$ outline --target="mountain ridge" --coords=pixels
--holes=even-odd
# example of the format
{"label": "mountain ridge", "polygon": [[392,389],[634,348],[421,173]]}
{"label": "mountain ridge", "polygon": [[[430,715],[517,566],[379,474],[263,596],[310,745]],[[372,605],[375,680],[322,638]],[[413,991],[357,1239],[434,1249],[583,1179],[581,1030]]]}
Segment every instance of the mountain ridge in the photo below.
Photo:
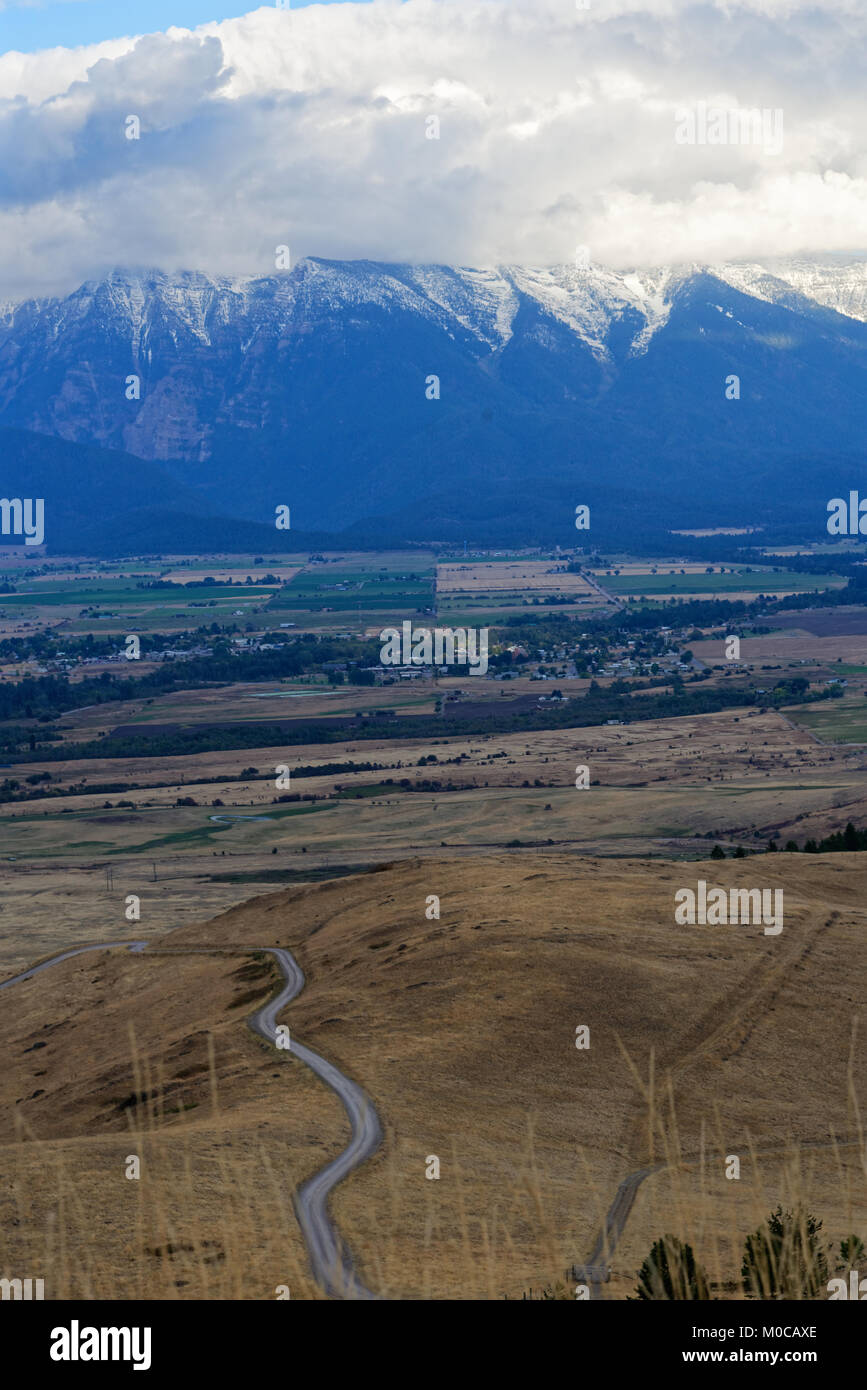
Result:
{"label": "mountain ridge", "polygon": [[[519,537],[522,511],[539,519],[538,539],[569,540],[575,504],[593,499],[602,536],[634,536],[645,526],[732,525],[749,518],[821,530],[824,500],[858,481],[867,393],[867,261],[857,256],[620,273],[597,266],[470,268],[301,259],[291,270],[263,277],[117,270],[61,298],[23,301],[0,317],[0,427],[118,452],[157,464],[188,499],[183,509],[268,526],[278,505],[288,505],[303,530],[317,534],[415,516],[419,539],[431,538],[425,499],[436,506],[438,534],[483,534],[496,511],[501,542]],[[443,500],[451,495],[460,514],[444,515]],[[502,527],[511,505],[516,525]]]}

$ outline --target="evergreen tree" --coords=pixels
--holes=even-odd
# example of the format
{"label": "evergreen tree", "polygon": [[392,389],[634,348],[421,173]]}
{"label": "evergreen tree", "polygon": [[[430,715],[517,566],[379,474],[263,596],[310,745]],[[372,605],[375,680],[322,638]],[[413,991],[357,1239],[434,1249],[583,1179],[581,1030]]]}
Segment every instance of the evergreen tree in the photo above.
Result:
{"label": "evergreen tree", "polygon": [[820,1242],[821,1222],[804,1209],[784,1212],[779,1205],[763,1225],[745,1240],[741,1273],[743,1285],[748,1295],[761,1299],[815,1299],[824,1292],[828,1279],[827,1254]]}
{"label": "evergreen tree", "polygon": [[702,1266],[697,1263],[691,1246],[669,1234],[654,1243],[640,1270],[636,1292],[636,1298],[643,1301],[660,1300],[706,1300],[710,1298],[707,1276]]}

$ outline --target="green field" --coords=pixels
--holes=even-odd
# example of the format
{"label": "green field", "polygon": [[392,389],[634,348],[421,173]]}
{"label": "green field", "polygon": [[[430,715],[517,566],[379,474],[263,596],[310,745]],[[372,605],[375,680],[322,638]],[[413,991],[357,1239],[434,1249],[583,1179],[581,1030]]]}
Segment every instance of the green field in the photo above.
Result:
{"label": "green field", "polygon": [[277,590],[277,585],[235,585],[181,586],[171,589],[144,589],[136,587],[135,581],[114,580],[87,587],[73,581],[67,584],[35,585],[28,590],[15,593],[0,594],[0,606],[5,608],[74,605],[84,608],[125,605],[176,607],[180,604],[204,603],[211,599],[267,599]]}
{"label": "green field", "polygon": [[276,592],[268,604],[268,611],[296,611],[314,614],[328,610],[339,613],[377,612],[383,610],[413,612],[432,605],[434,588],[434,570],[430,568],[390,573],[372,569],[323,570],[312,568],[297,574],[289,585]]}
{"label": "green field", "polygon": [[[336,803],[327,803],[305,803],[288,806],[262,805],[211,807],[207,802],[194,807],[169,807],[131,811],[123,809],[78,811],[8,817],[4,820],[4,848],[16,852],[4,855],[7,861],[23,857],[30,861],[82,853],[115,856],[149,855],[169,851],[209,851],[230,830],[232,842],[268,847],[284,821],[336,811]],[[105,838],[70,840],[77,830],[92,827],[98,821]],[[210,819],[219,815],[228,818],[223,822]],[[162,829],[180,824],[182,829]]]}
{"label": "green field", "polygon": [[453,626],[477,626],[494,628],[509,616],[522,616],[569,615],[598,616],[611,611],[611,606],[594,593],[591,602],[547,604],[527,604],[512,596],[506,596],[505,601],[496,607],[490,607],[492,600],[487,599],[487,606],[476,607],[462,596],[454,600],[438,600],[437,619]]}
{"label": "green field", "polygon": [[854,694],[812,707],[801,707],[784,711],[793,723],[808,730],[826,743],[867,743],[867,698]]}
{"label": "green field", "polygon": [[660,572],[656,574],[608,574],[601,570],[592,571],[602,587],[617,594],[647,596],[674,593],[698,593],[712,596],[730,593],[752,592],[771,593],[804,592],[842,587],[845,582],[840,576],[816,576],[790,571],[777,572],[751,567],[723,574]]}
{"label": "green field", "polygon": [[135,579],[120,579],[86,583],[77,580],[30,584],[18,593],[0,594],[0,615],[8,620],[55,621],[61,617],[64,631],[73,636],[88,633],[128,631],[132,627],[138,632],[190,630],[220,618],[223,622],[240,614],[246,619],[254,609],[264,610],[278,586],[226,584],[165,589],[144,589],[136,587]]}

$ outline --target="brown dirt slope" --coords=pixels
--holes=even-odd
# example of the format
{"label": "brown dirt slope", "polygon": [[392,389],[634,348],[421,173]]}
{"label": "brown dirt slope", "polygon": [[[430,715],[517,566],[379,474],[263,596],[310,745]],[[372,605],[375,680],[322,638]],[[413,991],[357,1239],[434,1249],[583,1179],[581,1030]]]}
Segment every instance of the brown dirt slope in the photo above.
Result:
{"label": "brown dirt slope", "polygon": [[[652,1158],[695,1158],[702,1146],[715,1157],[682,1214],[725,1264],[732,1254],[718,1228],[727,1196],[715,1155],[855,1139],[864,1107],[865,1029],[852,1033],[863,1000],[867,949],[863,856],[768,856],[704,863],[596,860],[551,854],[401,862],[384,870],[270,894],[163,938],[166,949],[289,946],[307,974],[307,987],[286,1013],[293,1034],[330,1058],[373,1096],[387,1132],[383,1150],[336,1192],[334,1210],[371,1286],[393,1296],[498,1297],[559,1276],[570,1261],[585,1257],[619,1180]],[[45,1156],[60,1150],[83,1212],[93,1195],[96,1144],[111,1154],[112,1177],[97,1185],[103,1225],[74,1238],[90,1252],[90,1278],[118,1267],[116,1230],[131,1199],[115,1171],[132,1124],[147,1132],[150,1149],[165,1155],[158,1206],[179,1222],[167,1176],[176,1155],[193,1145],[184,1218],[198,1223],[181,1296],[201,1288],[204,1238],[221,1240],[225,1285],[257,1298],[281,1280],[262,1211],[234,1238],[221,1229],[215,1158],[241,1162],[231,1190],[254,1206],[268,1184],[251,1178],[270,1164],[270,1228],[282,1230],[297,1267],[298,1297],[310,1292],[288,1202],[292,1187],[346,1141],[338,1103],[292,1058],[275,1058],[246,1031],[242,1020],[268,986],[266,965],[195,953],[177,958],[109,955],[68,963],[6,995],[0,1026],[7,1065],[0,1088],[0,1148],[5,1206],[13,1183],[46,1221]],[[701,878],[720,886],[783,888],[786,920],[780,936],[765,936],[760,926],[675,926],[674,893]],[[839,1155],[815,1147],[812,1172],[829,1230],[867,1213],[862,1184],[838,1183]],[[165,1100],[121,1106],[136,1090],[129,1059],[129,1024]],[[148,1287],[154,1261],[127,1239],[127,1286]],[[660,1231],[640,1223],[674,1211],[641,1198],[630,1230],[652,1239]],[[613,1263],[624,1289],[645,1251],[625,1241]],[[783,1168],[772,1159],[762,1174],[761,1200],[785,1197]],[[214,1113],[207,1042],[213,1032],[219,1113]],[[590,1026],[590,1048],[575,1048],[577,1026]],[[432,1154],[441,1159],[440,1181],[424,1178]],[[38,1147],[40,1158],[24,1171],[12,1163]],[[426,918],[427,899],[441,898],[440,920]]]}

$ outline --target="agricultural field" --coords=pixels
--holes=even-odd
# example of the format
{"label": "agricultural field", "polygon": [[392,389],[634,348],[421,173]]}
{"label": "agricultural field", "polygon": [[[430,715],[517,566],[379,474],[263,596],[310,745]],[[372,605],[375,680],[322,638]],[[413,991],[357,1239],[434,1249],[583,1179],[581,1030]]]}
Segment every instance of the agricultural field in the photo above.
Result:
{"label": "agricultural field", "polygon": [[605,611],[614,605],[582,574],[568,572],[565,562],[534,560],[528,557],[518,560],[449,562],[437,566],[437,613],[443,623],[495,626],[509,615],[521,614],[528,606],[556,604],[558,612],[575,614]]}
{"label": "agricultural field", "polygon": [[[755,636],[743,636],[740,643],[739,665],[759,669],[766,665],[771,669],[791,669],[807,667],[844,677],[867,670],[867,633],[838,637],[818,638],[808,633],[788,629]],[[724,639],[691,642],[690,648],[696,659],[711,666],[720,663],[731,665],[726,660]]]}
{"label": "agricultural field", "polygon": [[332,686],[323,678],[316,680],[285,680],[276,685],[268,683],[233,684],[191,692],[183,691],[165,695],[155,700],[127,702],[72,712],[64,718],[64,742],[77,742],[97,737],[110,727],[161,724],[194,725],[254,723],[300,717],[323,718],[344,717],[378,709],[433,714],[436,699],[432,683],[420,681],[400,686],[353,687],[345,685]]}
{"label": "agricultural field", "polygon": [[72,635],[87,633],[178,632],[207,623],[239,620],[257,630],[283,623],[302,630],[325,631],[362,628],[369,623],[432,611],[435,571],[424,552],[356,556],[288,557],[271,560],[216,557],[214,565],[174,556],[159,564],[136,560],[127,567],[105,564],[88,570],[78,561],[79,573],[69,574],[72,563],[50,565],[47,573],[19,575],[8,569],[16,592],[0,590],[0,636],[23,632],[27,626],[47,626]]}
{"label": "agricultural field", "polygon": [[590,597],[592,590],[581,574],[567,572],[562,564],[527,559],[519,561],[476,563],[451,563],[437,565],[437,593],[444,597],[458,594],[475,596],[498,593],[545,595],[551,594],[574,595],[578,598]]}
{"label": "agricultural field", "polygon": [[843,744],[862,745],[867,743],[867,700],[865,696],[865,683],[862,677],[859,689],[851,691],[842,700],[836,701],[832,706],[794,712],[792,718],[804,729],[826,744]]}
{"label": "agricultural field", "polygon": [[783,628],[784,632],[793,629],[819,639],[842,637],[863,638],[867,633],[867,607],[854,605],[841,605],[829,608],[791,610],[786,613]]}
{"label": "agricultural field", "polygon": [[325,632],[347,629],[363,632],[372,625],[378,630],[391,623],[432,614],[434,602],[435,569],[423,552],[391,555],[334,557],[333,563],[308,564],[283,588],[273,595],[267,607],[270,620],[292,618],[300,629]]}
{"label": "agricultural field", "polygon": [[[57,578],[46,584],[37,580],[21,582],[15,593],[0,593],[0,618],[7,633],[22,631],[24,623],[52,626],[72,636],[92,632],[118,634],[159,631],[174,632],[219,619],[246,618],[260,610],[279,589],[279,585],[216,584],[190,588],[189,581],[139,580],[132,577],[83,579],[79,577],[71,579]],[[173,588],[150,588],[143,585],[171,583]]]}
{"label": "agricultural field", "polygon": [[592,571],[599,584],[611,593],[626,598],[706,598],[719,597],[749,601],[763,594],[780,596],[820,589],[842,587],[844,579],[833,576],[817,576],[771,567],[765,569],[754,566],[709,566],[693,564],[661,565],[628,564]]}

